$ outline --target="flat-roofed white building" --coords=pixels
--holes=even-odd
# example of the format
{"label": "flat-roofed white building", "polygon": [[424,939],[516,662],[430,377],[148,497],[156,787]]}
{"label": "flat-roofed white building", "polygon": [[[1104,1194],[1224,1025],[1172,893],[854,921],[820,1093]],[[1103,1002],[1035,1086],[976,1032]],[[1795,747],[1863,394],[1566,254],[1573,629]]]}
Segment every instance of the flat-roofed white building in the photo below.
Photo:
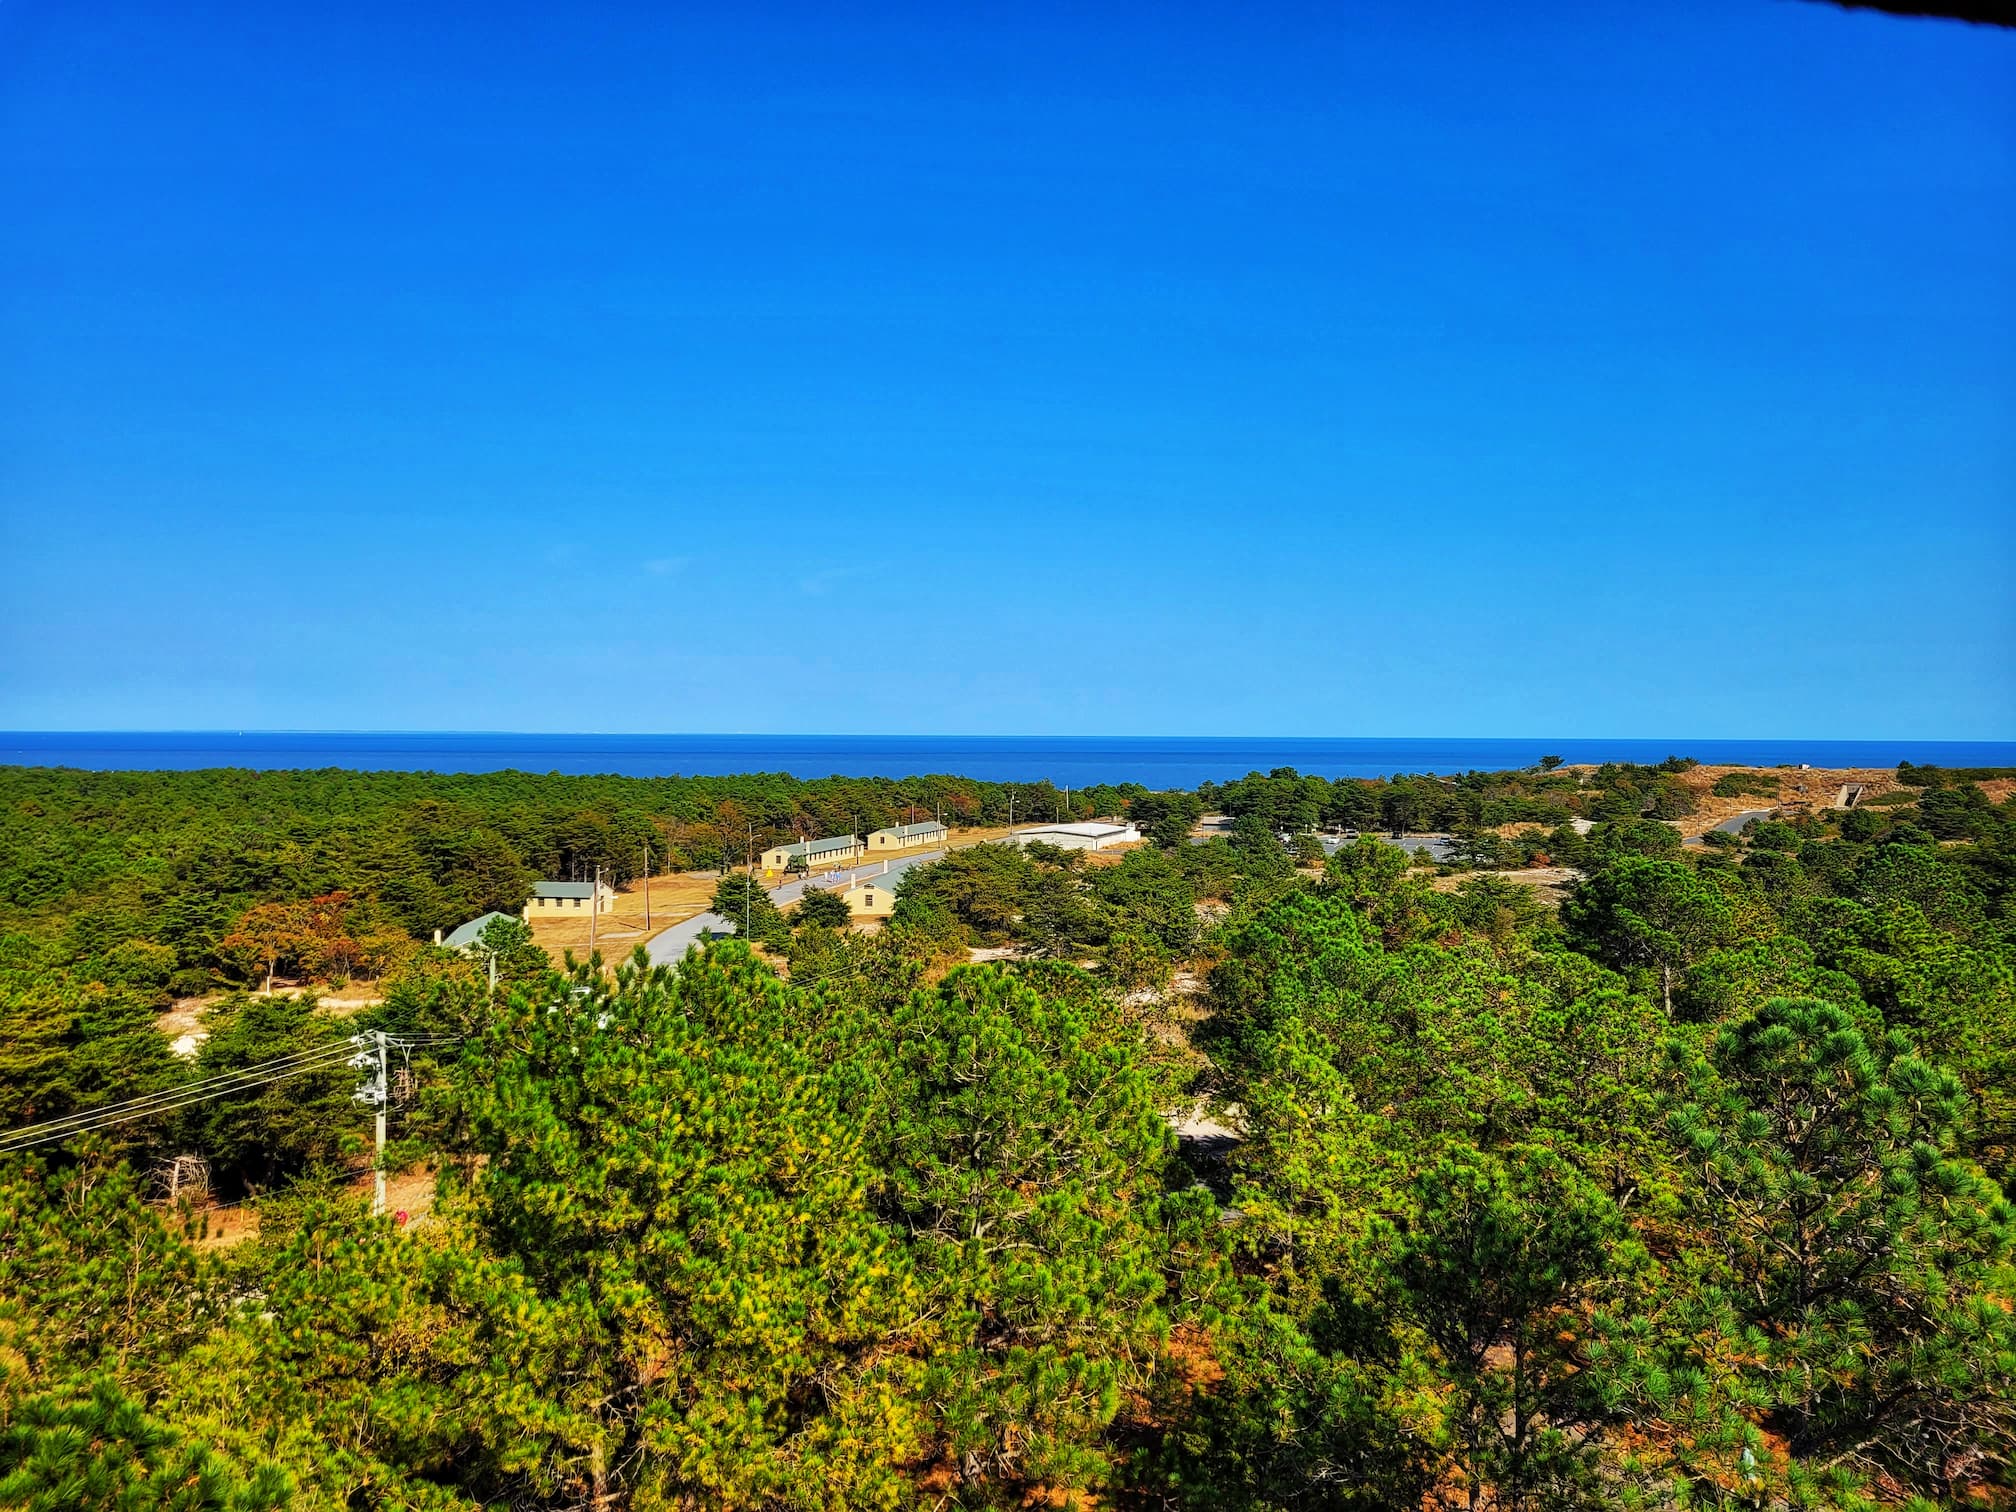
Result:
{"label": "flat-roofed white building", "polygon": [[871,832],[867,838],[867,847],[870,853],[900,851],[936,847],[944,844],[948,836],[948,829],[935,819],[921,822],[899,825]]}
{"label": "flat-roofed white building", "polygon": [[1142,841],[1142,835],[1135,824],[1101,821],[1087,821],[1040,825],[1018,830],[1008,838],[1008,843],[1020,845],[1038,842],[1070,850],[1095,851]]}
{"label": "flat-roofed white building", "polygon": [[761,866],[766,874],[781,874],[789,870],[794,859],[802,859],[806,870],[812,871],[855,862],[866,850],[858,836],[850,834],[803,841],[771,848],[762,853]]}
{"label": "flat-roofed white building", "polygon": [[555,916],[586,917],[590,913],[606,913],[612,909],[616,898],[615,890],[608,883],[541,881],[535,885],[531,899],[526,904],[523,915],[526,920]]}

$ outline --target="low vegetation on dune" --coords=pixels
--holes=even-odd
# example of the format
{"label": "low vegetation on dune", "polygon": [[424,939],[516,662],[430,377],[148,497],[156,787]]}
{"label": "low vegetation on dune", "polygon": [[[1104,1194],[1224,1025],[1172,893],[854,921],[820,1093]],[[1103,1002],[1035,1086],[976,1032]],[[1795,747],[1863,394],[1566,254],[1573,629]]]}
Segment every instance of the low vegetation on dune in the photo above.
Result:
{"label": "low vegetation on dune", "polygon": [[[1867,1509],[2010,1505],[2016,1486],[2016,807],[1999,774],[1902,767],[1851,807],[1783,772],[1709,772],[1683,761],[1340,782],[1279,770],[1185,794],[910,782],[0,771],[0,1391],[0,1507],[25,1509],[923,1507]],[[720,870],[755,839],[866,828],[916,806],[994,825],[1016,812],[1126,815],[1151,839],[1119,854],[982,843],[909,871],[885,928],[863,932],[830,900],[779,907],[729,867],[717,903],[748,908],[751,938],[698,947],[678,963],[551,961],[516,919],[492,922],[473,955],[433,947],[432,930],[521,902],[529,879],[588,866],[625,879],[652,854]],[[429,1206],[371,1214],[371,1113],[354,1099],[375,1034],[398,1046],[384,1164]],[[378,1001],[342,1014],[287,982],[361,978]],[[192,1053],[178,1055],[156,1020],[175,999],[199,999]],[[1433,864],[1375,836],[1446,835]],[[1711,829],[1719,805],[1768,811],[1735,831]],[[217,1243],[219,1203],[258,1216]]]}

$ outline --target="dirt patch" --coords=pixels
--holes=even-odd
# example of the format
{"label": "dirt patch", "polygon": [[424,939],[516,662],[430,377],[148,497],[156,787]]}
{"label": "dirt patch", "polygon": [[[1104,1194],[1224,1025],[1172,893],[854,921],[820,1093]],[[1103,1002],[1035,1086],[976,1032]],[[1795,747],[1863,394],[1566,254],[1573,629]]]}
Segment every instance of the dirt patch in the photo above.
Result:
{"label": "dirt patch", "polygon": [[[261,1230],[257,1200],[249,1199],[239,1203],[190,1209],[185,1216],[172,1211],[164,1214],[164,1219],[197,1249],[212,1250],[229,1248],[258,1238]],[[386,1212],[393,1217],[405,1213],[405,1226],[414,1226],[428,1219],[433,1210],[436,1190],[436,1173],[424,1167],[388,1176]],[[374,1173],[366,1170],[348,1183],[350,1190],[368,1199],[374,1188]]]}
{"label": "dirt patch", "polygon": [[1567,889],[1580,879],[1581,873],[1572,868],[1550,866],[1501,871],[1473,871],[1432,878],[1429,885],[1438,892],[1454,892],[1467,882],[1486,876],[1507,882],[1532,887],[1543,904],[1558,907]]}
{"label": "dirt patch", "polygon": [[1084,853],[1088,867],[1099,868],[1119,865],[1128,853],[1146,848],[1150,842],[1143,841],[1125,843],[1108,847],[1104,849]]}
{"label": "dirt patch", "polygon": [[1531,832],[1549,834],[1560,825],[1571,823],[1572,816],[1564,814],[1556,823],[1543,823],[1533,820],[1514,821],[1495,826],[1489,827],[1489,832],[1508,839]]}
{"label": "dirt patch", "polygon": [[383,994],[375,993],[361,994],[347,993],[340,995],[321,996],[316,1001],[315,1012],[322,1015],[341,1018],[351,1016],[364,1009],[381,1005],[384,1000]]}
{"label": "dirt patch", "polygon": [[[435,1201],[436,1177],[432,1170],[417,1168],[411,1171],[389,1174],[387,1182],[386,1214],[395,1218],[403,1211],[407,1226],[417,1225],[431,1215]],[[353,1184],[357,1190],[369,1194],[373,1188],[374,1178],[368,1171]]]}
{"label": "dirt patch", "polygon": [[201,1023],[201,1015],[211,1002],[208,998],[188,998],[178,1000],[172,1008],[158,1016],[155,1022],[157,1030],[170,1041],[171,1053],[184,1058],[194,1056],[207,1034]]}
{"label": "dirt patch", "polygon": [[[192,1211],[180,1230],[194,1248],[207,1250],[228,1248],[258,1237],[260,1229],[257,1205],[248,1202]],[[171,1214],[171,1226],[176,1221]]]}

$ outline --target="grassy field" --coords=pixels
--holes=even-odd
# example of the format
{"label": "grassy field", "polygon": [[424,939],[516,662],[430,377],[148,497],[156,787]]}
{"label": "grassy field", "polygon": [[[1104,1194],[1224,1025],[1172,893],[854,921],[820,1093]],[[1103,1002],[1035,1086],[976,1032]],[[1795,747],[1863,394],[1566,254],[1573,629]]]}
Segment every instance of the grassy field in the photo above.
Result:
{"label": "grassy field", "polygon": [[[705,911],[720,878],[712,871],[660,874],[649,879],[649,910],[647,926],[646,884],[641,878],[619,891],[611,909],[592,922],[594,944],[606,960],[616,960],[666,927]],[[530,921],[535,940],[558,962],[565,951],[572,950],[577,956],[586,955],[591,936],[591,920],[584,918],[540,918]]]}
{"label": "grassy field", "polygon": [[[1833,807],[1843,787],[1859,784],[1863,789],[1861,802],[1898,787],[1895,769],[1821,769],[1753,768],[1703,765],[1680,774],[1679,780],[1693,792],[1697,806],[1696,812],[1676,822],[1684,835],[1698,835],[1741,813],[1781,805],[1804,805],[1816,811]],[[1727,773],[1742,773],[1778,784],[1777,799],[1755,796],[1717,797],[1711,792],[1715,781]]]}
{"label": "grassy field", "polygon": [[[1861,785],[1861,804],[1899,787],[1895,768],[1818,769],[1700,765],[1676,775],[1695,798],[1695,812],[1671,822],[1687,837],[1698,836],[1738,814],[1781,806],[1817,810],[1832,808],[1844,786]],[[1773,795],[1749,794],[1726,797],[1716,796],[1712,790],[1716,780],[1732,772],[1752,777],[1772,786]],[[1496,827],[1497,833],[1509,835],[1533,827],[1529,822],[1516,822]],[[1985,784],[1993,800],[1998,783]],[[1593,766],[1570,769],[1589,773]]]}

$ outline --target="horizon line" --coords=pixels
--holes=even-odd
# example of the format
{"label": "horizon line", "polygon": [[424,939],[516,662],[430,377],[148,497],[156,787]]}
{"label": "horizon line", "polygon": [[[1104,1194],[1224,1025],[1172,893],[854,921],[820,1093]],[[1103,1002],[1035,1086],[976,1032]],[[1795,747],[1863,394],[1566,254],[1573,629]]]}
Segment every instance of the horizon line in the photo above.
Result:
{"label": "horizon line", "polygon": [[1049,740],[1172,741],[1405,741],[1432,742],[1580,741],[1657,742],[1661,741],[1807,743],[1904,743],[1963,745],[2016,745],[2016,736],[1873,735],[1741,734],[1737,735],[1525,734],[1461,735],[1407,734],[1285,734],[1250,732],[1198,734],[1156,733],[1152,734],[1024,732],[1019,733],[779,730],[639,730],[350,727],[107,727],[0,729],[0,739],[43,736],[196,736],[238,738],[275,736],[372,737],[488,737],[658,739],[964,740],[977,741]]}

